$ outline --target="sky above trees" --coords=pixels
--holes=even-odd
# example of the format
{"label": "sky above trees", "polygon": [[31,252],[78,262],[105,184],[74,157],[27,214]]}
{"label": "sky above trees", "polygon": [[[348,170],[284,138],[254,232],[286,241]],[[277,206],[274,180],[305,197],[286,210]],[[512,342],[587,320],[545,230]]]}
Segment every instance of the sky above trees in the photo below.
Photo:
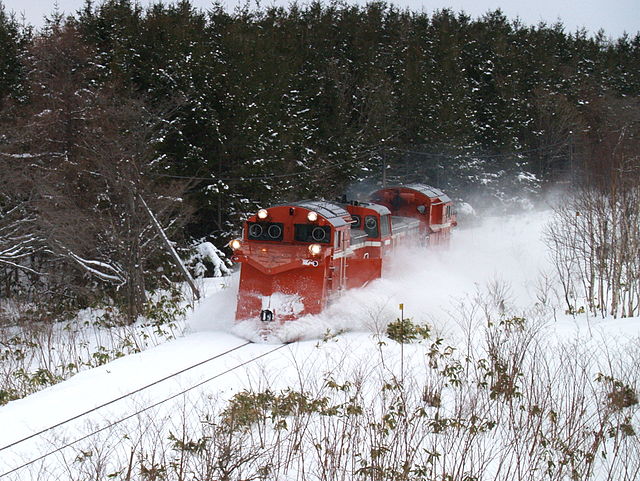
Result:
{"label": "sky above trees", "polygon": [[[430,12],[436,9],[450,8],[456,11],[462,10],[475,17],[499,8],[510,18],[518,17],[526,24],[537,24],[542,21],[553,24],[560,19],[569,33],[583,27],[593,34],[602,28],[607,35],[615,38],[621,36],[625,31],[632,35],[640,31],[640,11],[636,0],[567,0],[560,2],[556,0],[540,0],[533,2],[529,0],[395,0],[391,2],[400,7],[407,7],[413,10]],[[19,16],[23,14],[27,22],[36,26],[42,26],[44,15],[48,15],[54,10],[55,0],[0,0],[9,11],[13,11]],[[72,14],[82,6],[84,0],[57,0],[58,9],[65,14]],[[269,0],[260,4],[264,7],[275,5],[289,6],[291,0]],[[221,4],[231,9],[246,2],[240,0],[221,0]],[[194,6],[205,9],[212,4],[212,0],[191,0]],[[364,4],[367,0],[349,0],[346,2]],[[141,5],[148,4],[149,0],[140,0]]]}

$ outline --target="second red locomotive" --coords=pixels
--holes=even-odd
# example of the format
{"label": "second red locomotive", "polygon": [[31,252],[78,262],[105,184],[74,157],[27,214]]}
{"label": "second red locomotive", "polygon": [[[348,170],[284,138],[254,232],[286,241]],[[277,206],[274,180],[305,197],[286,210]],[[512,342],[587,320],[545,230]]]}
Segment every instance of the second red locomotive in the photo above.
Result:
{"label": "second red locomotive", "polygon": [[363,286],[382,275],[383,261],[396,246],[410,242],[438,244],[448,242],[451,230],[456,223],[451,200],[440,190],[420,184],[382,188],[371,195],[371,202],[336,203],[324,201],[304,201],[262,209],[248,218],[244,225],[242,238],[229,243],[234,252],[233,260],[241,264],[236,320],[258,319],[264,322],[293,320],[307,314],[316,314],[322,311],[331,297],[346,289]]}

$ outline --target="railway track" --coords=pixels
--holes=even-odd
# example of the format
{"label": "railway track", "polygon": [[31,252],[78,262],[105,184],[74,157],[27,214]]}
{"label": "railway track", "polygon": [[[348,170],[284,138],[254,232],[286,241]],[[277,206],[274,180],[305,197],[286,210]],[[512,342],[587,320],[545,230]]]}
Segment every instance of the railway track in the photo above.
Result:
{"label": "railway track", "polygon": [[[103,426],[50,449],[46,452],[15,465],[6,467],[0,465],[0,478],[4,478],[46,458],[141,414],[179,397],[191,391],[240,368],[244,367],[285,347],[287,344],[281,344],[235,364],[212,376],[199,380],[188,387],[158,400],[110,422]],[[186,367],[98,405],[66,418],[61,421],[27,435],[0,447],[0,460],[4,453],[31,440],[35,440],[55,431],[71,423],[114,404],[124,400],[169,380],[174,379],[183,374],[213,361],[218,360],[237,352],[248,346],[252,342],[245,342],[201,361],[191,364]]]}

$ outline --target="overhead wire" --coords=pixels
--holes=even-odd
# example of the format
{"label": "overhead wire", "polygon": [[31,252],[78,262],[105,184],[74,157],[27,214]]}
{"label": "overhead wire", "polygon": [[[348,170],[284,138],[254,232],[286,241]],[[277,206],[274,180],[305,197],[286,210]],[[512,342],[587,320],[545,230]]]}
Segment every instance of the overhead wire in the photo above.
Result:
{"label": "overhead wire", "polygon": [[265,180],[280,178],[297,177],[324,171],[328,170],[332,168],[357,162],[368,155],[377,151],[373,150],[371,151],[363,152],[352,158],[344,161],[329,164],[316,168],[295,172],[280,174],[274,174],[262,176],[248,176],[226,177],[207,177],[180,175],[164,174],[155,174],[155,176],[160,177],[194,180],[223,181],[227,182],[234,181],[242,181]]}
{"label": "overhead wire", "polygon": [[464,158],[482,159],[507,158],[527,154],[546,151],[567,144],[567,140],[563,140],[552,144],[531,149],[517,151],[506,153],[484,154],[477,154],[465,152],[458,154],[445,154],[441,152],[434,152],[424,151],[394,147],[389,147],[389,149],[398,152],[442,158],[449,158],[453,159]]}
{"label": "overhead wire", "polygon": [[[350,159],[341,162],[337,162],[319,167],[302,171],[279,174],[274,174],[258,176],[217,177],[211,176],[207,177],[182,175],[164,174],[158,173],[153,175],[159,177],[192,180],[232,182],[239,181],[246,181],[267,180],[283,178],[298,177],[323,172],[332,168],[354,163],[361,160],[368,155],[375,154],[381,155],[382,149],[376,148],[361,153]],[[567,144],[567,141],[561,141],[556,143],[542,147],[509,153],[485,154],[478,154],[468,153],[454,154],[407,149],[390,146],[386,148],[391,151],[441,159],[443,158],[454,159],[466,158],[473,159],[481,159],[504,158],[512,157],[540,152],[548,151],[560,146]]]}

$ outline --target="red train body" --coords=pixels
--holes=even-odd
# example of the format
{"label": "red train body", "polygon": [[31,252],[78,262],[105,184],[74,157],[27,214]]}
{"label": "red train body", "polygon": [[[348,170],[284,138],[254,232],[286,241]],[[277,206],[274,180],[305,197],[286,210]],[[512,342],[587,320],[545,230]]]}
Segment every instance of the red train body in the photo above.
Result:
{"label": "red train body", "polygon": [[371,200],[390,209],[392,215],[397,216],[415,218],[420,221],[421,233],[432,244],[440,244],[448,242],[452,228],[457,225],[452,203],[449,197],[440,190],[432,187],[420,184],[411,184],[411,185],[391,187],[378,190],[371,195]]}
{"label": "red train body", "polygon": [[265,322],[294,320],[304,315],[320,313],[332,297],[349,288],[361,287],[382,276],[383,261],[396,246],[411,242],[422,243],[444,243],[448,241],[452,227],[456,225],[451,200],[441,191],[421,184],[383,188],[371,194],[371,202],[342,204],[323,201],[305,201],[262,209],[247,219],[244,226],[242,239],[230,242],[234,251],[233,260],[241,264],[236,320],[258,319]]}

